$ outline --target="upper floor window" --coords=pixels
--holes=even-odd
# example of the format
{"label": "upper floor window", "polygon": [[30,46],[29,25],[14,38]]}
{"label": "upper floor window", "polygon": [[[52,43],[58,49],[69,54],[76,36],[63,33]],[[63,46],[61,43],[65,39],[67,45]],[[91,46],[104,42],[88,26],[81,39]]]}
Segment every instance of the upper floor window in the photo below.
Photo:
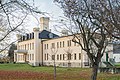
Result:
{"label": "upper floor window", "polygon": [[29,43],[28,45],[28,51],[29,49]]}
{"label": "upper floor window", "polygon": [[59,48],[59,42],[57,42],[57,48]]}
{"label": "upper floor window", "polygon": [[32,43],[32,49],[34,49],[34,43]]}
{"label": "upper floor window", "polygon": [[52,43],[51,48],[55,48],[55,43]]}
{"label": "upper floor window", "polygon": [[47,45],[47,50],[48,48],[48,43]]}
{"label": "upper floor window", "polygon": [[71,46],[71,40],[68,40],[67,43],[68,47]]}
{"label": "upper floor window", "polygon": [[63,43],[63,48],[65,44],[64,45],[64,40]]}
{"label": "upper floor window", "polygon": [[69,41],[67,41],[67,45],[69,48]]}
{"label": "upper floor window", "polygon": [[44,44],[44,49],[46,49],[46,44]]}
{"label": "upper floor window", "polygon": [[26,49],[26,43],[25,45],[25,51]]}
{"label": "upper floor window", "polygon": [[71,47],[71,39],[69,42],[69,43]]}
{"label": "upper floor window", "polygon": [[61,49],[61,45],[62,45],[60,41],[60,47]]}
{"label": "upper floor window", "polygon": [[30,44],[30,51],[31,49],[31,42]]}

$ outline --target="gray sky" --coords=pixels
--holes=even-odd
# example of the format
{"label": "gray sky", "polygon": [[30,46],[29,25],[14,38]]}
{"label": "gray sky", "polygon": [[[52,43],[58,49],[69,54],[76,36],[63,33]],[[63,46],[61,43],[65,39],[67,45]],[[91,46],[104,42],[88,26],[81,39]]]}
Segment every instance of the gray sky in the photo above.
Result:
{"label": "gray sky", "polygon": [[[55,19],[56,20],[59,19],[60,16],[63,16],[63,12],[62,11],[53,1],[54,0],[34,0],[35,4],[35,6],[37,6],[41,12],[46,12],[50,14],[45,16],[50,17],[50,27],[52,30],[53,32],[54,30],[53,25],[57,24],[56,23]],[[37,20],[33,17],[31,17],[28,24],[30,26],[26,29],[29,29],[30,32],[32,32],[32,29],[35,27],[39,27],[39,24]],[[44,15],[40,15],[36,17],[38,18],[38,19]]]}

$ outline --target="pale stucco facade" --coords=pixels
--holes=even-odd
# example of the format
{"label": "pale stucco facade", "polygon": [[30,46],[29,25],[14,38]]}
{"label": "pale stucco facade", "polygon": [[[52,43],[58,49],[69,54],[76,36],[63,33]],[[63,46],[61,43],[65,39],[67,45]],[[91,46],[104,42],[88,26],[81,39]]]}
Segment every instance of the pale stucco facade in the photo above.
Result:
{"label": "pale stucco facade", "polygon": [[[57,66],[65,67],[69,66],[76,67],[88,67],[90,63],[89,64],[89,60],[86,54],[85,53],[77,43],[76,45],[73,41],[72,43],[72,38],[74,37],[70,36],[65,36],[67,37],[62,37],[54,39],[46,40],[42,42],[43,44],[43,64],[46,65],[53,65],[53,63],[54,59],[52,59],[54,55],[55,57],[55,61]],[[70,56],[67,55],[71,54],[70,55]]]}

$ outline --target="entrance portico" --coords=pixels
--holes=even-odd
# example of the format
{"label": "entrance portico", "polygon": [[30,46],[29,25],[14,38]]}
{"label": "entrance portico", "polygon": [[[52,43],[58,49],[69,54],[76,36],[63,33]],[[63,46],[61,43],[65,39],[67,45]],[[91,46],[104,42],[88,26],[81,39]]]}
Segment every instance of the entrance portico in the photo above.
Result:
{"label": "entrance portico", "polygon": [[26,63],[27,62],[27,58],[26,60],[28,51],[26,50],[15,50],[14,55],[14,61],[18,63]]}

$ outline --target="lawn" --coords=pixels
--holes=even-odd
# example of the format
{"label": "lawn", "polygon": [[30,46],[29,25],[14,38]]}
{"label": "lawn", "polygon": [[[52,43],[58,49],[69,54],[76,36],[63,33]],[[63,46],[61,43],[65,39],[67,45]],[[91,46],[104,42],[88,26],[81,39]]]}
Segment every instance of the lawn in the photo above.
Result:
{"label": "lawn", "polygon": [[119,63],[115,63],[116,68],[117,67],[120,67],[120,61]]}
{"label": "lawn", "polygon": [[[0,64],[0,80],[53,80],[53,67],[33,67],[27,64]],[[90,68],[57,68],[57,80],[90,80],[91,70]],[[96,80],[120,80],[120,74],[116,74],[104,73],[99,73],[98,75],[98,79]]]}

